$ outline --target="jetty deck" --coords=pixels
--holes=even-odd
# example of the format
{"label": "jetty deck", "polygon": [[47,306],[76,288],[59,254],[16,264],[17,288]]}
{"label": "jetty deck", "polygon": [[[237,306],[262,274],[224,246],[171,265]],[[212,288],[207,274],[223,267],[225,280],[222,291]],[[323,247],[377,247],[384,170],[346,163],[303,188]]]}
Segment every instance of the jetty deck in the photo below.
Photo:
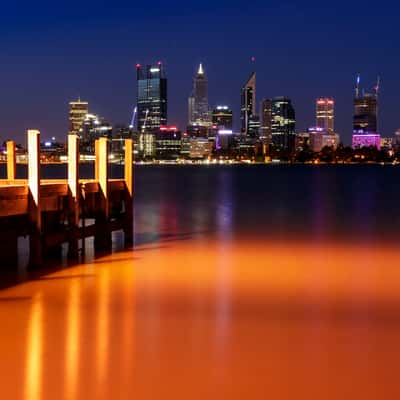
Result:
{"label": "jetty deck", "polygon": [[28,130],[28,175],[27,179],[16,179],[16,160],[15,143],[11,141],[7,142],[7,179],[0,179],[0,236],[1,266],[15,266],[18,262],[18,237],[29,236],[29,265],[33,267],[40,266],[46,258],[60,255],[62,244],[68,243],[68,257],[78,258],[80,251],[84,251],[85,238],[94,237],[95,249],[107,250],[111,248],[111,232],[117,230],[123,230],[125,235],[125,245],[130,246],[133,242],[133,139],[125,139],[125,150],[124,175],[123,179],[109,179],[109,142],[107,138],[96,139],[95,175],[93,179],[79,179],[79,139],[77,135],[68,135],[68,179],[40,179],[40,132],[36,130]]}

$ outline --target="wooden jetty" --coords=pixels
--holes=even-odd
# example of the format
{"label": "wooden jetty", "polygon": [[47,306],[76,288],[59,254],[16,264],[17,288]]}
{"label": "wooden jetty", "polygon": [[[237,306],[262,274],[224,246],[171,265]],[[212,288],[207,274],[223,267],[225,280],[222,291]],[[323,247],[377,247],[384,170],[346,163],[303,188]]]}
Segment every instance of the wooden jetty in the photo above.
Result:
{"label": "wooden jetty", "polygon": [[123,230],[126,246],[133,245],[133,139],[125,139],[124,179],[110,179],[108,162],[109,142],[107,138],[101,138],[96,141],[95,172],[94,179],[79,179],[79,138],[75,135],[68,135],[68,175],[66,180],[42,180],[40,174],[40,132],[36,130],[28,130],[28,179],[16,179],[16,154],[14,141],[7,142],[7,179],[0,179],[0,266],[16,265],[18,261],[18,237],[29,236],[29,266],[34,267],[40,266],[47,257],[61,255],[61,245],[68,243],[68,257],[77,258],[80,250],[84,250],[85,238],[94,237],[95,250],[111,250],[111,231]]}

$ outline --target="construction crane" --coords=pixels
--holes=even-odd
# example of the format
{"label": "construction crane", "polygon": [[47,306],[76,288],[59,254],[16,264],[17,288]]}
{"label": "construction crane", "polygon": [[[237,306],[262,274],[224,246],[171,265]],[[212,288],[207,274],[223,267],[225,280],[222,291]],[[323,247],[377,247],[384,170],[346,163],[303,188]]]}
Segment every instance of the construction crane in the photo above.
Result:
{"label": "construction crane", "polygon": [[377,78],[376,86],[374,88],[376,98],[378,98],[380,87],[381,79],[379,75]]}
{"label": "construction crane", "polygon": [[361,76],[358,72],[356,79],[355,93],[355,97],[358,99],[359,97],[360,85],[361,77]]}
{"label": "construction crane", "polygon": [[135,107],[133,111],[130,125],[130,129],[133,129],[135,125],[137,113],[137,107]]}

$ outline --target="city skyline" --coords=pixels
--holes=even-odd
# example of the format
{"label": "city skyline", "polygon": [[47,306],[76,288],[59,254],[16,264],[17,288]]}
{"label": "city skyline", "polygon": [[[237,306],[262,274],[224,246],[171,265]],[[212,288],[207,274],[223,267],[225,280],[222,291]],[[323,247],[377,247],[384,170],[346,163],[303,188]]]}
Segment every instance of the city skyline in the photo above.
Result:
{"label": "city skyline", "polygon": [[[396,107],[400,85],[397,78],[400,59],[395,51],[398,37],[393,10],[389,12],[383,5],[372,13],[358,2],[346,5],[347,12],[343,15],[329,14],[329,6],[308,1],[299,6],[286,1],[276,7],[256,1],[251,7],[244,7],[238,2],[232,1],[228,10],[219,4],[208,8],[207,0],[201,12],[183,3],[154,3],[155,12],[151,13],[143,6],[134,7],[124,2],[110,12],[103,4],[87,2],[80,6],[79,16],[71,12],[74,7],[61,5],[57,11],[42,4],[34,7],[27,2],[24,20],[13,5],[7,5],[2,12],[2,29],[8,39],[3,43],[2,92],[5,99],[0,127],[1,140],[12,138],[22,142],[27,128],[38,127],[46,137],[65,135],[67,124],[65,116],[69,101],[80,96],[91,104],[93,109],[113,123],[129,123],[133,106],[136,102],[135,87],[135,62],[150,63],[162,60],[167,70],[170,88],[169,120],[181,127],[185,126],[187,117],[187,96],[191,89],[193,72],[200,62],[207,68],[210,108],[220,103],[229,105],[237,117],[240,111],[240,100],[238,91],[253,68],[257,71],[257,99],[287,96],[291,98],[296,109],[298,131],[306,129],[314,119],[313,103],[317,97],[333,97],[336,102],[336,129],[347,144],[351,143],[352,110],[354,77],[360,70],[365,82],[373,82],[379,74],[384,79],[380,101],[380,129],[383,136],[391,136],[400,125],[397,121]],[[356,40],[347,41],[343,47],[344,37],[359,37],[359,26],[350,15],[363,19],[363,32],[374,38],[367,46],[373,57],[365,59],[365,45]],[[199,20],[206,18],[214,28],[206,31],[199,30]],[[281,28],[279,37],[275,35],[284,14],[285,26]],[[68,35],[63,35],[60,27],[67,25],[71,28]],[[322,43],[329,48],[329,52],[319,53]],[[150,22],[154,18],[159,22],[155,28]],[[235,130],[239,127],[239,119],[235,117]],[[240,24],[243,28],[240,34],[236,27]],[[267,17],[270,24],[261,23]],[[250,61],[253,56],[256,60],[255,65]],[[104,51],[104,57],[100,57],[100,50]]]}

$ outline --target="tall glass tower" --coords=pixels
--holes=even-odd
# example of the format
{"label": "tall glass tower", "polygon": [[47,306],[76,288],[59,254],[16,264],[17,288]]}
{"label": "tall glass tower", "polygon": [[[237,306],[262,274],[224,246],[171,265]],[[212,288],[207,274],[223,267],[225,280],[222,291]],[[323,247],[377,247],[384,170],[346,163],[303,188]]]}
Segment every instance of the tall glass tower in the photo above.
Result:
{"label": "tall glass tower", "polygon": [[137,71],[137,82],[138,86],[137,99],[137,114],[138,128],[139,132],[150,132],[158,129],[163,125],[167,125],[167,80],[161,61],[155,65],[148,65],[144,68],[139,64],[136,65]]}
{"label": "tall glass tower", "polygon": [[256,74],[257,73],[253,72],[241,90],[241,130],[242,134],[246,135],[250,135],[251,127],[251,123],[256,115]]}
{"label": "tall glass tower", "polygon": [[276,148],[283,150],[293,151],[295,146],[295,111],[290,99],[285,97],[275,97],[272,102],[272,125],[271,129],[272,137],[272,142]]}
{"label": "tall glass tower", "polygon": [[209,126],[211,122],[209,106],[208,101],[208,80],[203,68],[202,64],[200,64],[197,72],[194,77],[193,84],[193,89],[192,94],[189,98],[188,104],[189,108],[189,125],[197,124],[201,126]]}
{"label": "tall glass tower", "polygon": [[353,134],[372,134],[377,133],[378,129],[377,122],[377,114],[378,100],[376,95],[367,93],[359,97],[354,99]]}

